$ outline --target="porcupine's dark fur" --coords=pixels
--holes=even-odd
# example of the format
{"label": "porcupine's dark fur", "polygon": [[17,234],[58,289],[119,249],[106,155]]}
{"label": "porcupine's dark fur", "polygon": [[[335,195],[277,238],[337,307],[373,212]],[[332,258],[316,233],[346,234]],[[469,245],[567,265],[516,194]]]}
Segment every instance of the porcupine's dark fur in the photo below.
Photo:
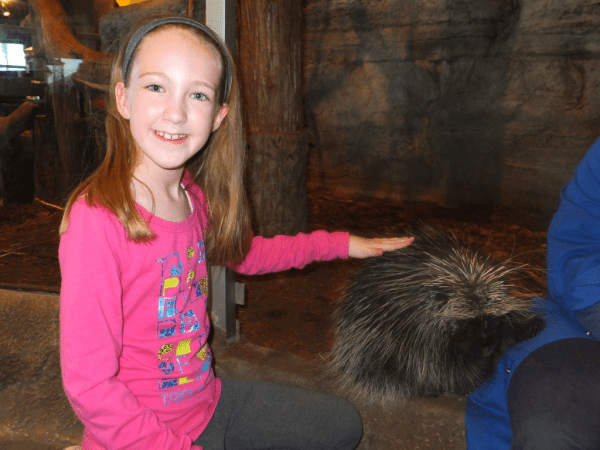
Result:
{"label": "porcupine's dark fur", "polygon": [[370,260],[359,271],[343,298],[335,318],[335,341],[331,354],[331,366],[344,388],[350,390],[357,400],[380,403],[400,401],[411,397],[441,393],[468,393],[492,375],[499,356],[514,344],[537,334],[544,326],[543,319],[529,311],[531,300],[515,298],[507,276],[519,268],[505,263],[498,263],[439,230],[425,226],[415,233],[415,240],[411,246]]}

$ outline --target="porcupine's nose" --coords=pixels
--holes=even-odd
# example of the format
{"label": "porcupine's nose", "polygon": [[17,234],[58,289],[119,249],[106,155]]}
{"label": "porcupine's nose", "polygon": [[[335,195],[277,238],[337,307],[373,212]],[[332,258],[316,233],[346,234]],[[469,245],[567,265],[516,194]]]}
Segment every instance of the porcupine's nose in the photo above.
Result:
{"label": "porcupine's nose", "polygon": [[485,304],[485,300],[484,298],[473,291],[472,291],[467,294],[466,299],[469,305],[475,310],[482,310]]}

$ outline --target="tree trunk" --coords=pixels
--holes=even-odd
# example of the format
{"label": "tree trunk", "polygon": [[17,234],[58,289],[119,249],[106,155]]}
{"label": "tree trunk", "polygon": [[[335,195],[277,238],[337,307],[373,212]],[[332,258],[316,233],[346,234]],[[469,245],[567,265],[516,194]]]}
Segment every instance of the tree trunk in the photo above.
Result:
{"label": "tree trunk", "polygon": [[254,215],[255,231],[262,236],[272,236],[276,234],[295,234],[307,228],[306,167],[308,146],[304,121],[302,94],[302,9],[300,0],[239,0],[239,37],[238,41],[240,76],[243,96],[249,151],[249,192]]}

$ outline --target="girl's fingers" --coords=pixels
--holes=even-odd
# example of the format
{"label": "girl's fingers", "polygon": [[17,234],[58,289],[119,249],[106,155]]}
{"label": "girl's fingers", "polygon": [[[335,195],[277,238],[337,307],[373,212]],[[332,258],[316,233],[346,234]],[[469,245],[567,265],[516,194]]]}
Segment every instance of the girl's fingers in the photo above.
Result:
{"label": "girl's fingers", "polygon": [[375,245],[379,245],[384,249],[396,249],[408,246],[413,242],[414,238],[412,237],[402,237],[398,238],[375,239]]}
{"label": "girl's fingers", "polygon": [[350,236],[349,257],[360,258],[365,258],[380,255],[387,251],[393,251],[408,246],[413,242],[414,238],[410,237],[382,238],[367,239],[354,236]]}

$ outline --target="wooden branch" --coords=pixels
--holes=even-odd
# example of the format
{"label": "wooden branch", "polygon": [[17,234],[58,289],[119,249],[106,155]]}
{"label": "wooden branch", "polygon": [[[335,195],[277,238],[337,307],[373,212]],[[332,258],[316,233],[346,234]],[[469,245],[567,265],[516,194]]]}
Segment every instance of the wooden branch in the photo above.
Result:
{"label": "wooden branch", "polygon": [[9,115],[5,117],[0,117],[0,142],[5,143],[10,141],[25,131],[30,120],[34,117],[38,106],[30,102],[25,102],[21,105]]}
{"label": "wooden branch", "polygon": [[50,49],[50,56],[60,58],[76,58],[86,60],[102,60],[109,59],[110,55],[93,50],[80,43],[74,35],[68,25],[67,15],[60,2],[56,0],[30,0],[29,3],[35,13],[41,28],[44,47]]}

